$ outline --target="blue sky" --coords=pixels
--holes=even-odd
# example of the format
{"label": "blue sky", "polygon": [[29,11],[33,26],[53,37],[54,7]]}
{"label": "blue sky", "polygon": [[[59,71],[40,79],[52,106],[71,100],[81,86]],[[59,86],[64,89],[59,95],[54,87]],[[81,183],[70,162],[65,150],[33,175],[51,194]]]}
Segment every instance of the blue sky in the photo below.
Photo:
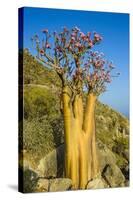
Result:
{"label": "blue sky", "polygon": [[99,99],[104,103],[109,105],[113,108],[122,113],[128,117],[129,113],[129,14],[112,13],[100,12],[82,11],[64,10],[55,9],[33,8],[24,8],[24,47],[29,48],[31,53],[34,54],[34,50],[32,49],[31,40],[29,39],[35,34],[41,35],[41,30],[47,28],[51,32],[55,31],[60,31],[65,25],[67,28],[71,28],[77,26],[84,32],[95,31],[103,36],[103,40],[101,44],[97,46],[97,50],[104,52],[107,59],[113,61],[118,70],[121,74],[118,78],[114,79],[112,83],[108,85],[107,90],[104,94],[100,95]]}

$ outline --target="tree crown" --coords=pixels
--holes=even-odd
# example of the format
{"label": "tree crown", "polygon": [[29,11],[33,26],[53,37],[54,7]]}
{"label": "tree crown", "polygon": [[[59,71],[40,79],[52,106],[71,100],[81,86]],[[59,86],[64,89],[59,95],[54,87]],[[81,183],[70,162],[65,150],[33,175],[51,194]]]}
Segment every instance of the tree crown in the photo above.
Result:
{"label": "tree crown", "polygon": [[[84,89],[97,95],[100,94],[106,90],[106,83],[110,83],[112,80],[113,74],[112,76],[112,71],[114,67],[113,63],[106,60],[104,54],[100,52],[96,51],[92,51],[93,47],[98,44],[102,41],[102,37],[96,32],[90,33],[91,32],[85,33],[81,32],[77,26],[70,30],[68,30],[65,26],[62,31],[58,33],[54,31],[51,35],[47,29],[42,30],[43,38],[40,40],[37,34],[32,39],[33,44],[34,44],[37,51],[37,58],[47,66],[52,68],[56,71],[60,78],[63,86],[68,86],[73,92],[74,90],[78,93],[81,93]],[[115,76],[119,76],[118,72]]]}

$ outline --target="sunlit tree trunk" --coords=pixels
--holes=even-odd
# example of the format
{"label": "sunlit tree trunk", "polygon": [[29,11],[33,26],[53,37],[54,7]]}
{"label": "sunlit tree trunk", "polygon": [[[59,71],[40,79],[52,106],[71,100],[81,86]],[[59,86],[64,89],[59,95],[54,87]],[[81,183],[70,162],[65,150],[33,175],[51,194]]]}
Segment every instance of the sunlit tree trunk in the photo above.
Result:
{"label": "sunlit tree trunk", "polygon": [[66,86],[63,89],[63,107],[64,121],[65,143],[65,176],[72,179],[73,189],[85,189],[87,185],[87,182],[96,176],[98,172],[98,160],[96,150],[95,126],[95,108],[96,96],[92,94],[88,94],[87,98],[85,111],[84,112],[83,105],[82,96],[80,95],[76,95],[74,101],[75,102],[71,102],[71,95],[69,90]]}

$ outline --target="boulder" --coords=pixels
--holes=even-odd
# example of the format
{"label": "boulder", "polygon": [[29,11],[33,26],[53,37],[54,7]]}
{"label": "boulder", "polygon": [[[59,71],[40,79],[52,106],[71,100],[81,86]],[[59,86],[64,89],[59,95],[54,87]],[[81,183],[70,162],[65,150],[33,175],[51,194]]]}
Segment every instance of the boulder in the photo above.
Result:
{"label": "boulder", "polygon": [[100,167],[101,171],[102,172],[105,167],[105,166],[109,164],[109,165],[112,164],[116,164],[116,158],[113,152],[108,148],[106,148],[108,147],[99,140],[97,144],[98,146],[98,155],[100,163]]}
{"label": "boulder", "polygon": [[101,173],[103,178],[109,187],[115,187],[124,186],[125,178],[122,172],[119,167],[118,167],[116,163],[117,163],[117,160],[115,154],[108,148],[107,147],[107,146],[100,141],[98,141],[98,149],[100,164]]}
{"label": "boulder", "polygon": [[72,183],[71,179],[65,178],[60,178],[56,179],[51,179],[49,185],[49,191],[52,192],[61,191],[65,191],[70,189],[72,185]]}
{"label": "boulder", "polygon": [[126,149],[125,150],[123,153],[123,157],[128,161],[129,161],[129,151],[130,150]]}
{"label": "boulder", "polygon": [[39,176],[42,176],[46,178],[57,177],[63,177],[63,172],[64,156],[64,145],[59,146],[57,149],[55,149],[40,160],[39,164],[37,169]]}
{"label": "boulder", "polygon": [[50,179],[40,178],[37,183],[35,188],[35,192],[52,192],[61,191],[65,191],[70,189],[72,185],[72,183],[71,179],[65,178],[54,178]]}
{"label": "boulder", "polygon": [[37,183],[35,188],[35,192],[47,192],[49,188],[49,180],[48,179],[40,178]]}
{"label": "boulder", "polygon": [[120,187],[125,186],[125,178],[120,169],[117,165],[113,164],[109,164],[111,165],[106,165],[102,173],[102,176],[106,182],[110,187]]}
{"label": "boulder", "polygon": [[102,177],[98,177],[100,178],[96,178],[88,182],[87,187],[87,189],[101,189],[109,187]]}
{"label": "boulder", "polygon": [[125,177],[127,183],[128,181],[129,183],[129,169],[130,171],[129,166],[128,164],[127,166],[121,169],[122,172]]}
{"label": "boulder", "polygon": [[[104,144],[99,140],[97,144],[98,146],[98,150],[100,165],[100,169],[102,176],[102,178],[97,178],[92,181],[88,183],[87,187],[88,189],[95,188],[93,189],[99,188],[116,187],[120,186],[124,186],[125,178],[122,172],[118,166],[117,165],[117,160],[115,154]],[[50,191],[54,191],[65,190],[63,184],[67,183],[64,181],[68,179],[61,179],[63,178],[64,152],[64,145],[61,145],[56,149],[51,152],[46,156],[40,160],[37,171],[38,171],[39,176],[43,177],[50,180]],[[60,187],[61,183],[63,188],[61,190]]]}

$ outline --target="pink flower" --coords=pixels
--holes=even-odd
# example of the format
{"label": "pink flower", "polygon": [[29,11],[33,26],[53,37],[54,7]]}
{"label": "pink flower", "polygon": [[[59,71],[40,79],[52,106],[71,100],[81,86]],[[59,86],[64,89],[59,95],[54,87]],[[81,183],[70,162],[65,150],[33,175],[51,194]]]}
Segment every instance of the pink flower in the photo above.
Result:
{"label": "pink flower", "polygon": [[90,40],[88,43],[88,45],[90,48],[93,47],[93,42]]}
{"label": "pink flower", "polygon": [[66,43],[65,48],[69,48],[69,44],[67,44]]}
{"label": "pink flower", "polygon": [[95,56],[95,52],[91,51],[90,50],[90,54],[93,58]]}
{"label": "pink flower", "polygon": [[71,41],[74,42],[75,41],[75,37],[71,37]]}
{"label": "pink flower", "polygon": [[48,29],[45,29],[41,31],[44,33],[48,33]]}
{"label": "pink flower", "polygon": [[98,79],[98,75],[96,74],[94,74],[94,77],[93,77],[96,82]]}
{"label": "pink flower", "polygon": [[104,64],[103,60],[94,60],[93,65],[94,63],[95,68],[100,68],[102,71],[102,67],[104,66]]}
{"label": "pink flower", "polygon": [[104,80],[108,83],[112,82],[111,81],[111,78],[109,73],[106,73],[105,77],[104,75]]}
{"label": "pink flower", "polygon": [[103,70],[101,73],[102,78],[103,77],[105,76],[105,72]]}
{"label": "pink flower", "polygon": [[59,47],[58,45],[56,48],[57,51],[62,52],[61,49],[60,45]]}
{"label": "pink flower", "polygon": [[111,62],[109,65],[110,70],[111,69],[114,69],[115,68]]}
{"label": "pink flower", "polygon": [[82,39],[86,37],[84,33],[82,32],[80,32],[80,35]]}
{"label": "pink flower", "polygon": [[95,33],[94,34],[94,40],[97,42],[101,40],[102,40],[102,38],[99,34]]}
{"label": "pink flower", "polygon": [[46,43],[46,48],[49,48],[47,49],[51,48],[50,44],[48,43]]}
{"label": "pink flower", "polygon": [[42,55],[44,55],[44,50],[42,48],[40,51],[41,56]]}
{"label": "pink flower", "polygon": [[89,41],[89,38],[86,36],[82,39],[87,42]]}
{"label": "pink flower", "polygon": [[89,31],[87,34],[88,38],[90,38],[91,34]]}
{"label": "pink flower", "polygon": [[67,33],[68,31],[69,30],[65,27],[64,27],[63,31]]}
{"label": "pink flower", "polygon": [[81,47],[81,45],[78,41],[76,44],[75,42],[75,47]]}
{"label": "pink flower", "polygon": [[72,48],[70,45],[68,48],[71,52]]}
{"label": "pink flower", "polygon": [[72,37],[75,37],[76,35],[75,31],[74,33],[73,31],[71,34]]}

